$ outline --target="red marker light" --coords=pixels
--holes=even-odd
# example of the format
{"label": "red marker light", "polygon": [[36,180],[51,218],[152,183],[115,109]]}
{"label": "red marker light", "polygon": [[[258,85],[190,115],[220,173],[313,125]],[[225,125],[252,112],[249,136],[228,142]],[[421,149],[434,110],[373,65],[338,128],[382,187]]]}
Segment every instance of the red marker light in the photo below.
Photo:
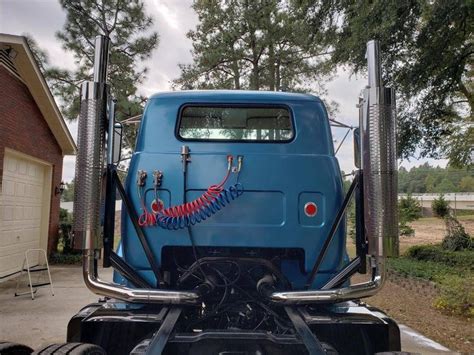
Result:
{"label": "red marker light", "polygon": [[313,217],[317,214],[318,208],[317,210],[317,205],[313,202],[309,202],[305,204],[304,209],[305,214],[309,217]]}

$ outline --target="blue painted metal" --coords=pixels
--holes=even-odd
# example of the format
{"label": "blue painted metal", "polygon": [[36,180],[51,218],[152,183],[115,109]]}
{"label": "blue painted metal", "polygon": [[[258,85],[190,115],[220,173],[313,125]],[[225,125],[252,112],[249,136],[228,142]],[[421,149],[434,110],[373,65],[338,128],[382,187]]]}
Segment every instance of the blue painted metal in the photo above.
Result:
{"label": "blue painted metal", "polygon": [[[188,201],[200,195],[211,185],[219,182],[227,171],[227,154],[244,156],[243,165],[239,179],[245,190],[243,195],[205,221],[194,226],[193,233],[197,246],[303,248],[305,253],[304,273],[291,261],[283,262],[283,271],[297,290],[303,288],[305,279],[315,261],[343,199],[342,179],[338,162],[334,155],[331,131],[325,107],[319,98],[312,95],[274,92],[230,91],[180,91],[153,95],[149,100],[145,109],[137,139],[136,150],[131,160],[126,186],[126,190],[138,212],[141,208],[137,197],[136,176],[138,170],[148,171],[147,188],[152,188],[151,172],[156,169],[164,173],[161,195],[166,207],[182,204],[183,194],[183,177],[181,157],[181,145],[188,145],[191,152],[191,161],[188,166]],[[293,117],[295,136],[291,142],[283,143],[182,141],[175,134],[179,110],[185,104],[220,104],[281,105],[287,106]],[[148,280],[154,283],[154,277],[128,217],[124,214],[122,220],[122,240],[119,253]],[[319,288],[338,271],[347,259],[345,248],[345,229],[340,227],[332,243],[312,288]],[[159,227],[146,227],[145,231],[157,261],[161,261],[161,249],[165,246],[190,246],[187,230],[165,230]],[[318,205],[318,214],[311,218],[304,215],[303,206],[311,200]],[[228,184],[236,183],[236,177],[234,173],[229,179]],[[148,193],[146,203],[151,204],[153,193]]]}

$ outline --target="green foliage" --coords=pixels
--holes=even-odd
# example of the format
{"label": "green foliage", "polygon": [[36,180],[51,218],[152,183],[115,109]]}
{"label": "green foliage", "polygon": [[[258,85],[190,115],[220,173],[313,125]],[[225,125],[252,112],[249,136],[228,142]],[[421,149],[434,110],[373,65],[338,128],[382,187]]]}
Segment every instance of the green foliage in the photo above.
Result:
{"label": "green foliage", "polygon": [[435,281],[438,275],[443,275],[449,273],[456,274],[457,270],[455,269],[457,268],[449,267],[441,263],[430,261],[420,261],[405,257],[401,257],[397,258],[391,258],[387,259],[388,269],[394,271],[403,276],[408,277],[412,277],[419,278],[431,281]]}
{"label": "green foliage", "polygon": [[463,209],[456,209],[455,214],[458,219],[458,220],[469,219],[474,219],[474,212],[473,210]]}
{"label": "green foliage", "polygon": [[358,0],[339,0],[329,1],[311,0],[298,3],[314,21],[314,32],[319,34],[322,23],[332,39],[333,52],[331,62],[334,68],[348,64],[355,73],[363,72],[366,66],[365,44],[368,40],[376,39],[380,40],[384,80],[388,85],[397,89],[398,97],[399,140],[400,156],[407,158],[419,152],[422,157],[448,157],[452,166],[472,166],[474,146],[468,143],[474,141],[473,47],[474,6],[471,0],[456,0],[448,1],[436,0],[384,1]]}
{"label": "green foliage", "polygon": [[470,318],[474,317],[474,278],[472,274],[465,276],[467,277],[454,275],[446,276],[440,279],[440,296],[435,301],[434,306],[444,313],[463,316]]}
{"label": "green foliage", "polygon": [[447,234],[443,240],[441,245],[444,249],[454,251],[461,251],[465,249],[474,249],[474,242],[465,230],[461,223],[454,217],[449,214],[445,216],[445,221],[447,229]]}
{"label": "green foliage", "polygon": [[418,167],[412,167],[409,171],[403,167],[399,168],[398,183],[399,185],[398,190],[402,193],[441,193],[464,192],[474,192],[474,178],[473,171],[466,168],[462,169],[458,169],[451,167],[443,168],[430,166],[428,162]]}
{"label": "green foliage", "polygon": [[400,235],[405,236],[414,236],[415,232],[413,228],[407,224],[418,219],[422,216],[422,209],[420,203],[409,194],[405,197],[401,198],[398,202],[399,225],[399,229]]}
{"label": "green foliage", "polygon": [[195,30],[188,32],[187,36],[193,41],[193,63],[189,65],[180,65],[182,72],[180,77],[173,82],[175,87],[206,89],[227,89],[278,90],[283,87],[293,91],[305,91],[309,89],[308,82],[315,80],[322,84],[321,76],[328,73],[324,61],[328,50],[324,44],[326,39],[320,34],[312,32],[306,15],[290,2],[284,2],[276,0],[262,1],[234,0],[195,0],[193,7],[199,17],[199,23]]}
{"label": "green foliage", "polygon": [[465,176],[463,177],[462,177],[459,183],[460,192],[461,191],[474,191],[474,176]]}
{"label": "green foliage", "polygon": [[69,210],[61,208],[60,207],[59,214],[60,223],[65,223],[72,222],[72,214],[67,211]]}
{"label": "green foliage", "polygon": [[65,188],[61,196],[61,200],[65,202],[69,202],[74,201],[74,193],[75,183],[73,179],[71,182],[65,184]]}
{"label": "green foliage", "polygon": [[417,245],[409,248],[406,252],[406,257],[420,261],[431,261],[443,264],[450,267],[456,267],[474,271],[474,250],[454,251],[445,250],[441,245]]}
{"label": "green foliage", "polygon": [[412,227],[405,223],[402,223],[401,219],[399,222],[399,232],[400,236],[404,236],[411,237],[415,236],[415,231]]}
{"label": "green foliage", "polygon": [[67,211],[66,209],[60,208],[60,220],[58,233],[58,237],[57,252],[66,254],[72,252],[72,214]]}
{"label": "green foliage", "polygon": [[418,200],[412,197],[410,193],[407,196],[400,199],[398,203],[399,218],[406,222],[410,222],[414,221],[418,219],[422,216],[422,209],[420,204]]}
{"label": "green foliage", "polygon": [[[49,66],[47,61],[43,61],[44,73],[54,95],[61,99],[61,109],[65,117],[70,120],[75,120],[79,112],[79,84],[85,80],[91,80],[94,54],[94,40],[97,35],[101,34],[110,37],[110,49],[108,73],[108,79],[112,94],[117,100],[116,114],[119,121],[142,113],[145,99],[137,94],[137,85],[142,82],[148,70],[141,64],[144,60],[148,59],[158,44],[158,33],[149,31],[153,24],[152,18],[146,15],[144,5],[141,0],[102,0],[98,2],[94,0],[60,0],[60,4],[66,13],[66,21],[63,29],[56,34],[64,49],[71,52],[75,58],[77,69],[72,71]],[[125,132],[129,141],[134,141],[135,131]]]}
{"label": "green foliage", "polygon": [[449,201],[445,201],[443,193],[438,198],[433,200],[431,206],[433,212],[435,216],[442,218],[448,216],[450,210],[449,205]]}
{"label": "green foliage", "polygon": [[355,204],[352,203],[348,208],[347,219],[347,234],[351,239],[355,241],[356,235],[356,227],[355,208]]}
{"label": "green foliage", "polygon": [[67,264],[74,265],[81,264],[82,262],[82,254],[80,253],[67,254],[57,253],[52,253],[49,258],[49,262],[52,264]]}

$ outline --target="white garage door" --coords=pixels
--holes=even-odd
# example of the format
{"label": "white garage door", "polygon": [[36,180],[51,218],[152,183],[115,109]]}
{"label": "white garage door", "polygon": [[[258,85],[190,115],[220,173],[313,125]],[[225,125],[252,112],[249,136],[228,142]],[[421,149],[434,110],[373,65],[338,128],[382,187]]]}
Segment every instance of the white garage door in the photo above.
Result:
{"label": "white garage door", "polygon": [[[45,191],[45,181],[49,177],[47,173],[48,167],[26,156],[14,154],[6,150],[4,158],[2,192],[0,196],[0,278],[10,275],[20,270],[24,257],[24,252],[31,248],[39,248],[45,229],[44,217],[47,216],[46,221],[49,221],[49,205],[44,197],[50,191]],[[46,207],[48,211],[44,211]]]}

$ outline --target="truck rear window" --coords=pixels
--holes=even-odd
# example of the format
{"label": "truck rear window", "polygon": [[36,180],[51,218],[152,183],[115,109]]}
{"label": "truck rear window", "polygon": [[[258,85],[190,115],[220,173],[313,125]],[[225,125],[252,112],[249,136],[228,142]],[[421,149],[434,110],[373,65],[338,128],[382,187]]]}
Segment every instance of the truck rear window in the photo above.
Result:
{"label": "truck rear window", "polygon": [[288,141],[292,139],[294,135],[294,131],[291,116],[289,110],[283,107],[247,107],[199,106],[186,106],[181,111],[178,133],[180,137],[185,140],[243,141]]}

